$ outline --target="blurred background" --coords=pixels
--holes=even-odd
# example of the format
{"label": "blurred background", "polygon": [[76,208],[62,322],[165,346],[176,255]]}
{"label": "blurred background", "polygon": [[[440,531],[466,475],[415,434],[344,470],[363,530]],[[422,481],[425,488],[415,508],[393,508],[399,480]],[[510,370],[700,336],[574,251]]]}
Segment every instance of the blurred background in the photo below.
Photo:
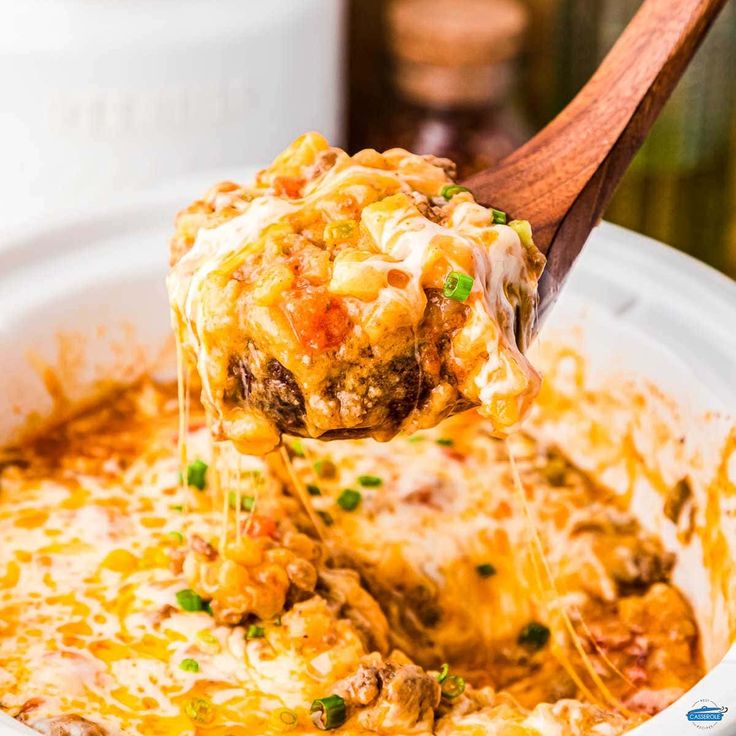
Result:
{"label": "blurred background", "polygon": [[[577,93],[638,7],[642,0],[219,0],[115,0],[0,0],[0,231],[26,226],[54,216],[105,209],[140,192],[192,176],[202,181],[265,163],[300,132],[314,128],[348,149],[400,147],[455,158],[463,175],[498,161],[540,129]],[[674,245],[736,278],[736,3],[731,0],[617,192],[605,218]]]}

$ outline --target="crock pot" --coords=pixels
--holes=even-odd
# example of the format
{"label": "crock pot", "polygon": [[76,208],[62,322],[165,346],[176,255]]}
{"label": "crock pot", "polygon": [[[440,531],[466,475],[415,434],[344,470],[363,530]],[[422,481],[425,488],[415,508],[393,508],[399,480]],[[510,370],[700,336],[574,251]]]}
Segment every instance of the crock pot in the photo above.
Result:
{"label": "crock pot", "polygon": [[73,205],[102,205],[118,197],[205,169],[235,164],[252,166],[271,159],[304,130],[317,129],[338,145],[341,141],[344,0],[219,0],[210,3],[197,0],[24,0],[0,3],[0,156],[4,169],[0,180],[1,228],[27,222],[39,212],[61,212]]}
{"label": "crock pot", "polygon": [[[222,178],[245,178],[241,172],[224,172],[183,182],[103,211],[96,211],[19,232],[0,246],[0,445],[10,442],[54,409],[42,379],[42,366],[62,366],[68,399],[81,402],[113,383],[132,381],[145,370],[159,371],[166,362],[170,328],[164,278],[167,268],[167,243],[174,213],[213,182]],[[663,395],[673,397],[690,442],[703,446],[704,465],[722,462],[733,494],[719,500],[717,516],[708,520],[727,542],[718,554],[732,560],[736,559],[736,452],[724,460],[716,450],[736,425],[736,284],[711,269],[661,244],[605,223],[594,232],[540,338],[539,353],[572,341],[585,359],[590,381],[599,385],[631,379],[652,382]],[[697,534],[685,544],[663,524],[661,508],[644,491],[631,501],[643,525],[656,531],[679,556],[674,580],[690,600],[699,621],[708,673],[693,689],[633,732],[637,736],[691,734],[707,727],[712,735],[736,734],[736,623],[736,578],[722,576],[712,567],[720,562],[710,554]],[[707,704],[728,708],[720,721],[695,721],[688,713]],[[0,713],[0,733],[32,733],[28,728]],[[565,428],[541,422],[538,431],[552,433],[565,450]],[[609,441],[617,441],[612,427]]]}

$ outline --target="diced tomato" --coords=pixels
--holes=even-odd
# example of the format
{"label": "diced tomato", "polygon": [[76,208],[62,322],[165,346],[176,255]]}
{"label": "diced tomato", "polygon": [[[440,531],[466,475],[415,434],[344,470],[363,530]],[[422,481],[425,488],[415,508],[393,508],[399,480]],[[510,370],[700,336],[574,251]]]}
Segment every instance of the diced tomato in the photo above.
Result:
{"label": "diced tomato", "polygon": [[276,522],[270,517],[254,514],[243,521],[243,530],[251,537],[264,537],[266,536],[274,538],[276,536],[277,528]]}
{"label": "diced tomato", "polygon": [[300,341],[304,346],[313,350],[322,350],[339,345],[345,338],[351,327],[351,322],[342,299],[329,294],[322,288],[302,288],[288,293],[285,309],[290,319],[292,326]]}
{"label": "diced tomato", "polygon": [[277,196],[284,196],[290,198],[297,198],[301,196],[301,191],[305,181],[302,177],[279,176],[274,179],[273,184],[274,191]]}
{"label": "diced tomato", "polygon": [[455,449],[444,447],[442,447],[442,453],[448,458],[458,462],[465,462],[467,456]]}

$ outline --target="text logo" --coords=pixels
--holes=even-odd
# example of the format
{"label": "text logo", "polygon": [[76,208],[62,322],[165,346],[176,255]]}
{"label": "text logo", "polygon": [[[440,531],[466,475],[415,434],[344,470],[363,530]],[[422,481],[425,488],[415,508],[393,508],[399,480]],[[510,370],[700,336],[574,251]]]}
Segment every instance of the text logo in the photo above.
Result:
{"label": "text logo", "polygon": [[693,706],[686,714],[687,720],[691,722],[697,727],[703,729],[708,729],[713,727],[716,723],[721,721],[728,710],[726,706],[720,706],[708,699],[702,699],[697,701]]}

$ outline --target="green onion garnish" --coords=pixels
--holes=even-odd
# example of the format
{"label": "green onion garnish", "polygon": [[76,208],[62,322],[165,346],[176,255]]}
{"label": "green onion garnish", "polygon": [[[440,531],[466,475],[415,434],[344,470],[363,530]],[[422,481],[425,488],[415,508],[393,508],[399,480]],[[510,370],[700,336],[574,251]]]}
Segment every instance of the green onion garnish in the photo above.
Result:
{"label": "green onion garnish", "polygon": [[467,274],[453,270],[446,278],[444,284],[443,293],[445,297],[461,302],[466,301],[471,293],[474,281],[473,277]]}
{"label": "green onion garnish", "polygon": [[331,730],[339,727],[346,721],[346,707],[344,699],[338,695],[332,695],[314,700],[311,706],[310,711],[314,725],[321,730]]}
{"label": "green onion garnish", "polygon": [[[254,508],[255,498],[249,495],[240,496],[240,509],[246,511],[250,511]],[[228,494],[228,503],[230,508],[236,509],[237,505],[237,493],[231,490]]]}
{"label": "green onion garnish", "polygon": [[172,510],[179,511],[183,511],[183,505],[179,504],[173,504],[168,507]]}
{"label": "green onion garnish", "polygon": [[439,674],[437,676],[437,682],[441,684],[446,680],[449,673],[449,665],[445,662],[441,667]]}
{"label": "green onion garnish", "polygon": [[188,672],[195,672],[195,673],[199,671],[199,663],[195,660],[190,658],[186,658],[181,661],[179,666],[181,670]]}
{"label": "green onion garnish", "polygon": [[458,675],[448,674],[442,684],[441,692],[443,697],[451,700],[456,698],[464,692],[465,688],[465,682],[464,678]]}
{"label": "green onion garnish", "polygon": [[424,435],[419,434],[415,434],[408,438],[409,443],[415,443],[423,441],[426,439]]}
{"label": "green onion garnish", "polygon": [[454,445],[454,440],[450,438],[442,437],[435,440],[437,445],[445,447],[449,447]]}
{"label": "green onion garnish", "polygon": [[445,199],[449,201],[455,195],[462,192],[467,192],[471,190],[463,186],[456,184],[451,184],[443,186],[440,192],[441,196]]}
{"label": "green onion garnish", "polygon": [[208,467],[207,463],[199,459],[198,459],[187,466],[187,484],[201,491],[204,490],[206,483],[206,475]]}
{"label": "green onion garnish", "polygon": [[532,621],[523,628],[518,637],[517,643],[535,650],[541,650],[547,643],[550,636],[550,629],[546,626],[540,623]]}
{"label": "green onion garnish", "polygon": [[497,573],[495,566],[490,563],[483,563],[476,565],[476,571],[479,576],[485,578],[491,577]]}
{"label": "green onion garnish", "polygon": [[334,523],[334,519],[329,512],[320,510],[316,512],[321,518],[323,523],[327,526],[332,526]]}
{"label": "green onion garnish", "polygon": [[204,611],[208,613],[209,603],[202,598],[194,591],[190,589],[184,589],[176,592],[176,599],[180,607],[184,610],[190,612],[195,612]]}
{"label": "green onion garnish", "polygon": [[360,475],[358,479],[359,484],[364,487],[376,487],[381,486],[383,481],[380,477],[371,475]]}
{"label": "green onion garnish", "polygon": [[290,447],[291,450],[294,455],[301,458],[305,457],[305,453],[303,444],[300,439],[296,439],[291,442]]}
{"label": "green onion garnish", "polygon": [[321,491],[318,485],[312,484],[307,484],[306,489],[309,495],[314,496],[321,496]]}
{"label": "green onion garnish", "polygon": [[255,624],[251,624],[248,628],[245,636],[249,639],[258,638],[263,638],[265,635],[265,631],[263,627]]}
{"label": "green onion garnish", "polygon": [[362,497],[360,492],[352,489],[344,489],[337,499],[337,503],[343,510],[352,511],[356,509],[360,503]]}
{"label": "green onion garnish", "polygon": [[184,537],[182,533],[178,531],[171,531],[169,532],[168,532],[167,536],[173,540],[174,540],[179,543],[183,543],[184,539]]}
{"label": "green onion garnish", "polygon": [[328,459],[321,459],[314,462],[315,471],[320,478],[330,479],[336,476],[337,469],[334,463]]}
{"label": "green onion garnish", "polygon": [[507,224],[507,214],[503,211],[491,207],[492,221],[493,224]]}

